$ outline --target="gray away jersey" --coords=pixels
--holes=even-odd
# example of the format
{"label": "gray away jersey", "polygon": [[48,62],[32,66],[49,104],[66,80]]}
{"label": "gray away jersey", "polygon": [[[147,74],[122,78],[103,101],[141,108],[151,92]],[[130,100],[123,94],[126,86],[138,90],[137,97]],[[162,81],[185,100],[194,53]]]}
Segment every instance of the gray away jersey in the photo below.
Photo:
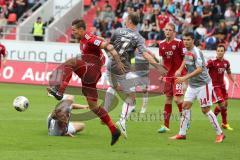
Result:
{"label": "gray away jersey", "polygon": [[205,85],[211,81],[211,79],[208,73],[208,71],[206,67],[205,61],[202,53],[195,45],[194,47],[191,51],[187,51],[185,54],[185,58],[184,58],[186,63],[186,67],[188,72],[189,73],[193,72],[197,67],[201,67],[203,69],[202,73],[198,74],[198,75],[193,77],[189,79],[189,85],[194,88],[200,87]]}
{"label": "gray away jersey", "polygon": [[[131,64],[130,60],[132,55],[134,55],[135,50],[138,49],[138,50],[142,55],[142,53],[147,51],[144,38],[136,31],[131,30],[127,28],[120,28],[116,30],[115,30],[111,38],[110,42],[114,47],[115,51],[116,50],[125,66],[126,72],[129,72],[131,68]],[[108,71],[109,71],[114,74],[118,74],[118,75],[122,74],[117,67],[116,62],[111,58],[107,66]]]}
{"label": "gray away jersey", "polygon": [[59,108],[60,108],[67,114],[69,114],[68,120],[68,124],[66,128],[63,131],[58,124],[58,120],[53,119],[50,113],[49,117],[48,115],[47,121],[48,129],[48,134],[51,136],[61,136],[65,134],[66,132],[67,134],[70,117],[70,115],[72,108],[72,101],[68,100],[62,100],[61,102],[60,100],[60,104],[59,102],[56,107]]}

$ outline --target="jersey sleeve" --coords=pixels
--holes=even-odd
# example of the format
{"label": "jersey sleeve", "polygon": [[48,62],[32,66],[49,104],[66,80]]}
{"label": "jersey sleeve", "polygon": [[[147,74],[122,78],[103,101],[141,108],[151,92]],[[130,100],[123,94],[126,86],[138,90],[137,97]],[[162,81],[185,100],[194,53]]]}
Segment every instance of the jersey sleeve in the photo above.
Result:
{"label": "jersey sleeve", "polygon": [[199,49],[196,53],[195,61],[196,67],[202,67],[200,68],[204,67],[203,64],[204,66],[203,61],[203,55],[201,51]]}
{"label": "jersey sleeve", "polygon": [[85,33],[85,38],[87,41],[87,43],[95,46],[99,47],[103,41],[103,40],[94,35],[86,34]]}
{"label": "jersey sleeve", "polygon": [[181,54],[184,58],[184,56],[187,50],[186,49],[183,43],[183,41],[180,41],[179,44],[179,49],[181,53]]}
{"label": "jersey sleeve", "polygon": [[116,30],[112,33],[110,40],[110,43],[113,43],[115,41],[116,37],[116,36],[118,29]]}
{"label": "jersey sleeve", "polygon": [[207,61],[207,65],[206,66],[207,68],[211,68],[213,65],[213,61],[211,59]]}
{"label": "jersey sleeve", "polygon": [[147,52],[147,47],[146,47],[144,38],[140,36],[138,39],[137,44],[137,48],[140,54],[144,54],[142,53]]}

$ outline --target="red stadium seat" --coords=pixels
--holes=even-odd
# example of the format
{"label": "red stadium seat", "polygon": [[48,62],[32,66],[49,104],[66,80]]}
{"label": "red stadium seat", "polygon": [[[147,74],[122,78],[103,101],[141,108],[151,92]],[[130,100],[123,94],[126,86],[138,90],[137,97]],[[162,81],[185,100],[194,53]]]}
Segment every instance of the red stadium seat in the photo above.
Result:
{"label": "red stadium seat", "polygon": [[7,22],[13,24],[11,23],[16,23],[17,17],[18,16],[14,13],[10,13],[8,17]]}
{"label": "red stadium seat", "polygon": [[84,6],[91,6],[91,0],[84,0]]}

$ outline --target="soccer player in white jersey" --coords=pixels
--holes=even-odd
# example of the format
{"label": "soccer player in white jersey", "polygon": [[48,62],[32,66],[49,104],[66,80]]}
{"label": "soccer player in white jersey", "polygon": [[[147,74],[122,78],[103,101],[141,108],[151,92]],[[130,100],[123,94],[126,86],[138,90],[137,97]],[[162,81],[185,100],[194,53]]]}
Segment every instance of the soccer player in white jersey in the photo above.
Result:
{"label": "soccer player in white jersey", "polygon": [[188,80],[188,87],[185,94],[184,98],[182,115],[180,121],[180,130],[178,134],[169,138],[178,140],[182,139],[186,139],[186,133],[190,118],[191,117],[190,110],[194,100],[197,98],[200,104],[203,114],[205,114],[214,128],[216,132],[216,143],[220,143],[224,140],[225,136],[222,131],[215,115],[210,108],[212,104],[212,82],[207,70],[203,55],[201,51],[194,45],[194,35],[190,32],[186,32],[183,36],[183,41],[185,46],[187,50],[185,54],[184,63],[180,66],[180,71],[185,65],[188,73],[185,76],[177,77],[176,82],[180,83]]}

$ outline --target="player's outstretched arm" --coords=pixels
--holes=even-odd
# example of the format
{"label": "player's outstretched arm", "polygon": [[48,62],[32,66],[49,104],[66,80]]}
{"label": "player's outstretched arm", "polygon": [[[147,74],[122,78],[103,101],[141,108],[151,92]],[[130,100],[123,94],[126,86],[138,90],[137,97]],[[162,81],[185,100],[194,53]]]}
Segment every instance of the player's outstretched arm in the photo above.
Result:
{"label": "player's outstretched arm", "polygon": [[125,73],[126,69],[125,71],[125,66],[121,61],[120,57],[117,52],[114,48],[113,45],[112,45],[105,41],[103,41],[100,46],[101,49],[104,49],[109,52],[114,59],[117,63],[118,67],[122,73]]}
{"label": "player's outstretched arm", "polygon": [[72,104],[72,109],[89,109],[89,106],[87,105],[76,104]]}
{"label": "player's outstretched arm", "polygon": [[227,72],[228,76],[228,78],[233,82],[233,86],[234,85],[238,88],[239,88],[239,84],[237,82],[233,77],[231,73],[232,72]]}
{"label": "player's outstretched arm", "polygon": [[203,69],[202,67],[197,67],[194,71],[190,73],[185,75],[186,76],[181,77],[177,77],[176,82],[177,83],[181,83],[201,73],[202,73]]}
{"label": "player's outstretched arm", "polygon": [[143,52],[143,57],[153,66],[157,69],[158,69],[159,72],[163,75],[164,75],[168,72],[167,71],[161,64],[157,63],[156,59],[152,54],[147,52]]}
{"label": "player's outstretched arm", "polygon": [[182,71],[184,68],[186,63],[185,60],[183,60],[181,65],[177,71],[176,70],[175,75],[176,77],[181,75]]}

